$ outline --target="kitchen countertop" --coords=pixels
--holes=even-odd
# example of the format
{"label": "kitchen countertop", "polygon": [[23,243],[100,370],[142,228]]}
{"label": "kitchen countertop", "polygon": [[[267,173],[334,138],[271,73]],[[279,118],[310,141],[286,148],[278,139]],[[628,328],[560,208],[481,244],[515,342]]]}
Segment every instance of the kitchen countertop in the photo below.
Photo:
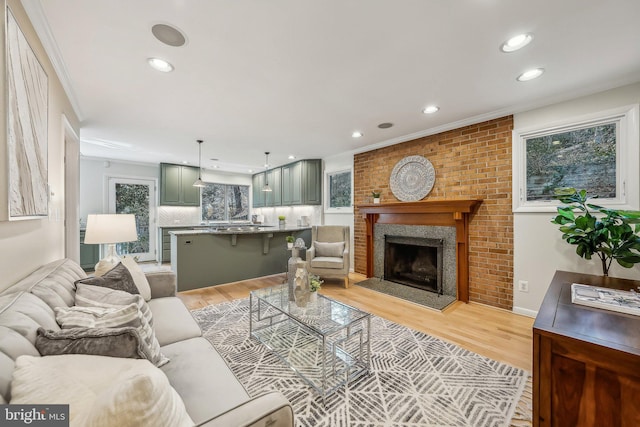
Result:
{"label": "kitchen countertop", "polygon": [[[197,228],[212,227],[215,225],[198,224],[200,223],[192,224],[187,224],[180,223],[176,224],[159,225],[158,228]],[[248,224],[246,225],[250,225],[252,224]],[[227,225],[229,224],[224,224]]]}
{"label": "kitchen countertop", "polygon": [[[289,226],[282,228],[277,226],[259,225],[233,225],[217,226],[213,225],[208,227],[188,230],[183,230],[169,231],[169,233],[178,236],[182,236],[208,234],[231,235],[238,234],[253,234],[276,233],[290,232],[294,231],[309,230],[311,226]],[[206,227],[204,226],[196,226],[199,227]]]}

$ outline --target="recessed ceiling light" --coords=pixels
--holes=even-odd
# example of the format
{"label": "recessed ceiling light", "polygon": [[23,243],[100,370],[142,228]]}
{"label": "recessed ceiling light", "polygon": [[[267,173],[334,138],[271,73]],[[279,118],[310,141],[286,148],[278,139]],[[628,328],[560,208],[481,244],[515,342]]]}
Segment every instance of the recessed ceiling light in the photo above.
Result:
{"label": "recessed ceiling light", "polygon": [[504,42],[500,48],[502,52],[508,53],[516,51],[522,48],[530,43],[533,39],[533,35],[529,33],[523,33],[525,34],[520,34],[513,37]]}
{"label": "recessed ceiling light", "polygon": [[354,131],[352,134],[352,137],[355,138],[359,138],[363,136],[364,134],[362,132],[358,131]]}
{"label": "recessed ceiling light", "polygon": [[296,158],[294,155],[289,155],[288,158],[290,160],[292,160]]}
{"label": "recessed ceiling light", "polygon": [[185,160],[186,161],[181,162],[184,164],[188,164],[189,162]]}
{"label": "recessed ceiling light", "polygon": [[249,173],[253,173],[253,169],[249,169],[248,171]]}
{"label": "recessed ceiling light", "polygon": [[438,106],[432,105],[431,106],[427,106],[427,107],[423,109],[423,113],[426,114],[432,114],[438,111],[439,111],[440,108]]}
{"label": "recessed ceiling light", "polygon": [[173,71],[174,67],[168,62],[162,59],[158,58],[148,58],[148,62],[151,67],[159,71],[164,72],[169,72]]}
{"label": "recessed ceiling light", "polygon": [[383,129],[391,128],[393,125],[393,123],[387,122],[383,123],[380,123],[378,126],[378,128]]}
{"label": "recessed ceiling light", "polygon": [[537,68],[529,70],[528,70],[523,73],[517,77],[517,80],[522,82],[527,81],[538,78],[539,77],[544,73],[544,69],[542,68]]}
{"label": "recessed ceiling light", "polygon": [[170,25],[166,24],[154,24],[151,29],[153,36],[161,42],[170,46],[177,47],[183,46],[186,42],[186,38],[184,34],[178,29]]}

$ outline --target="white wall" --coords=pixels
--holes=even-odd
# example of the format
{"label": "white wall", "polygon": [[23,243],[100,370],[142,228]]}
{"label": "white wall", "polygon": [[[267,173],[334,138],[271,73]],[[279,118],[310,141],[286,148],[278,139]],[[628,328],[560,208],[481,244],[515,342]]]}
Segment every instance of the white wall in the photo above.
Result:
{"label": "white wall", "polygon": [[[344,213],[340,213],[324,212],[324,220],[323,224],[328,225],[341,225],[350,227],[350,235],[351,239],[350,244],[350,268],[353,272],[354,264],[354,212]],[[353,168],[353,161],[354,157],[352,153],[342,154],[330,157],[324,159],[324,173],[329,172],[333,172]],[[323,192],[323,197],[326,196],[326,186]],[[323,181],[326,185],[326,179],[323,173]],[[353,190],[353,181],[352,183],[352,192]],[[353,170],[352,172],[352,180],[353,178]]]}
{"label": "white wall", "polygon": [[[514,311],[523,314],[536,315],[555,270],[563,270],[597,274],[602,272],[599,259],[585,260],[575,255],[575,247],[563,241],[557,225],[550,223],[554,213],[514,213]],[[514,130],[536,126],[541,126],[564,119],[598,112],[617,107],[640,103],[640,83],[638,83],[585,97],[514,115]],[[629,269],[623,268],[613,262],[610,276],[640,280],[640,265]],[[529,293],[519,292],[517,284],[521,280],[529,281]],[[640,174],[637,168],[629,172],[631,179],[640,180]],[[630,143],[638,144],[637,140]]]}
{"label": "white wall", "polygon": [[159,165],[147,165],[143,164],[92,158],[81,158],[80,163],[80,219],[83,224],[86,224],[87,215],[91,214],[108,213],[108,177],[152,179],[158,181],[159,177]]}
{"label": "white wall", "polygon": [[[0,292],[17,280],[25,276],[41,265],[65,256],[65,228],[64,223],[66,198],[64,180],[65,154],[64,131],[62,116],[66,116],[75,132],[79,132],[79,121],[45,52],[19,0],[7,0],[6,4],[10,7],[21,29],[35,54],[44,68],[48,78],[48,178],[51,189],[54,194],[51,198],[48,217],[43,219],[12,221],[6,221],[8,214],[8,175],[6,171],[7,159],[6,134],[6,102],[0,102],[0,166],[0,242],[0,271],[2,275],[0,286]],[[6,9],[3,5],[0,12],[0,68],[4,74],[5,66],[5,37]],[[0,93],[6,97],[5,81],[3,77],[0,81]]]}

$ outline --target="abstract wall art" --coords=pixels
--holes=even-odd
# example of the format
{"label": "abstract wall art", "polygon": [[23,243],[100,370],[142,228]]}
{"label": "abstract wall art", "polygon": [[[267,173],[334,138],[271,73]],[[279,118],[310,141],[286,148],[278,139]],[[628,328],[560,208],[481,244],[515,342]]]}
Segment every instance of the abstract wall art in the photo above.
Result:
{"label": "abstract wall art", "polygon": [[10,220],[46,217],[48,213],[48,145],[47,137],[48,113],[48,77],[22,32],[9,8],[6,9],[6,39],[7,127],[8,167],[9,175],[8,202]]}

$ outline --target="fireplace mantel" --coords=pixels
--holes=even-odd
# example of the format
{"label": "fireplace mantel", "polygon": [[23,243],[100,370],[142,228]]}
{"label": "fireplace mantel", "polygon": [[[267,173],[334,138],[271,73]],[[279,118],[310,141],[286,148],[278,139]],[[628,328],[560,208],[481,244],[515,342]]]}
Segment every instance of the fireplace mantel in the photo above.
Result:
{"label": "fireplace mantel", "polygon": [[468,259],[469,221],[471,215],[476,211],[482,200],[476,199],[454,199],[452,200],[430,200],[414,202],[404,202],[377,204],[364,204],[356,206],[359,212],[365,220],[366,226],[366,252],[367,260],[366,271],[367,277],[373,277],[373,262],[374,228],[376,223],[383,224],[447,226],[456,227],[457,296],[458,300],[469,302],[469,263]]}

